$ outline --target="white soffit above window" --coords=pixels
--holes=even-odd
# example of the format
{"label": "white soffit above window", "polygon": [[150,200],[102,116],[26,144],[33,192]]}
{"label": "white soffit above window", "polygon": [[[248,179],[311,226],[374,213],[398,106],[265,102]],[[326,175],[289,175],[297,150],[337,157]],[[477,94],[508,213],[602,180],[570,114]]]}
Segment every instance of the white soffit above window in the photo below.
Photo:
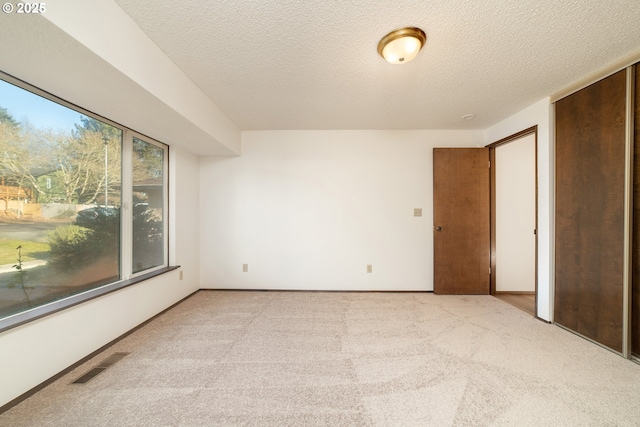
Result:
{"label": "white soffit above window", "polygon": [[[179,112],[176,107],[160,99],[158,93],[153,93],[105,60],[96,53],[40,15],[28,15],[20,16],[1,13],[0,21],[0,70],[90,111],[175,147],[181,147],[198,155],[236,155],[240,149],[235,147],[233,137],[220,138],[209,130],[197,125]],[[117,12],[121,10],[114,3]]]}

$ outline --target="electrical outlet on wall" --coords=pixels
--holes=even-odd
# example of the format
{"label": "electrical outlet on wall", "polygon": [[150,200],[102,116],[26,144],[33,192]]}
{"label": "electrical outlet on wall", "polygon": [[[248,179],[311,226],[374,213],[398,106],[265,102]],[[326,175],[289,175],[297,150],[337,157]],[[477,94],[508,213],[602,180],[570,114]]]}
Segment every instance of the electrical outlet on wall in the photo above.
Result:
{"label": "electrical outlet on wall", "polygon": [[179,280],[183,280],[183,270],[180,270],[179,273]]}
{"label": "electrical outlet on wall", "polygon": [[248,264],[242,264],[242,272],[248,272]]}
{"label": "electrical outlet on wall", "polygon": [[413,212],[413,216],[416,217],[422,217],[422,208],[414,208]]}
{"label": "electrical outlet on wall", "polygon": [[367,273],[372,273],[372,266],[373,265],[369,264],[367,266]]}

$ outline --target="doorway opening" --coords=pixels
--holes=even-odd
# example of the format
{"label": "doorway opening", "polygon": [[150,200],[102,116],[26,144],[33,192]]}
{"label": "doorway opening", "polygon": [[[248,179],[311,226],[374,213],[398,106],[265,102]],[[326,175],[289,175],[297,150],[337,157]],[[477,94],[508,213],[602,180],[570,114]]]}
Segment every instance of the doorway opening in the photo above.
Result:
{"label": "doorway opening", "polygon": [[490,172],[491,262],[490,294],[532,315],[537,318],[537,171],[537,125],[488,145],[491,165]]}

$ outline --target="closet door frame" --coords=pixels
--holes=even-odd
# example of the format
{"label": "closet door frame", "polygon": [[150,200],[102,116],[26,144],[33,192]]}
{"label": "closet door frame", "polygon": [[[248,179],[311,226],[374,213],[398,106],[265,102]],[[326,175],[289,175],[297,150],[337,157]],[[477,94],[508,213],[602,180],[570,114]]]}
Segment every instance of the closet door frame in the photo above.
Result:
{"label": "closet door frame", "polygon": [[626,68],[626,109],[625,132],[625,205],[624,220],[625,232],[624,237],[625,241],[624,256],[623,287],[623,342],[622,353],[624,357],[632,359],[632,313],[633,267],[634,223],[633,219],[634,207],[634,140],[635,126],[634,122],[635,110],[635,93],[636,65],[632,65]]}
{"label": "closet door frame", "polygon": [[[636,220],[634,224],[634,210],[640,212],[640,199],[633,199],[636,192],[640,195],[640,151],[636,153],[636,145],[640,144],[640,63],[627,67],[627,95],[626,142],[629,150],[628,157],[630,165],[627,170],[630,187],[628,191],[629,205],[629,232],[628,237],[630,241],[627,247],[628,253],[626,259],[628,263],[626,270],[629,279],[625,282],[624,319],[623,340],[626,344],[623,348],[624,356],[639,363],[640,348],[635,349],[635,356],[633,346],[634,340],[637,345],[640,341],[640,323],[637,319],[640,314],[640,304],[633,310],[633,300],[640,301],[640,296],[634,297],[634,287],[640,291],[640,286],[633,283],[640,283],[640,265],[636,266],[636,277],[634,277],[634,260],[637,259],[640,264],[640,253],[634,255],[634,245],[636,251],[640,251],[640,215],[635,215]],[[634,314],[636,318],[636,327],[634,331]],[[635,156],[639,156],[637,161]]]}

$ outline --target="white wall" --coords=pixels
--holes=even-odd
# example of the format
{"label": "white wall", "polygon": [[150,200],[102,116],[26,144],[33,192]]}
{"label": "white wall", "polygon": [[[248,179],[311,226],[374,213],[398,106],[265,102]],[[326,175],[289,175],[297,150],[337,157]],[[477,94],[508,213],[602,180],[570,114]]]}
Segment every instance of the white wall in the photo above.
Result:
{"label": "white wall", "polygon": [[[433,290],[432,185],[432,151],[433,147],[480,146],[484,135],[479,131],[249,131],[242,134],[242,156],[237,158],[201,158],[201,287],[207,288],[350,290]],[[423,217],[413,217],[413,208],[423,208]],[[366,273],[367,264],[373,265],[373,274]],[[249,265],[249,272],[241,272],[244,263]]]}
{"label": "white wall", "polygon": [[549,102],[549,98],[545,98],[539,101],[484,131],[484,140],[486,144],[492,143],[535,125],[538,126],[538,248],[538,317],[549,321],[553,321],[553,243],[554,181],[553,177],[554,163],[552,107]]}
{"label": "white wall", "polygon": [[0,334],[0,406],[16,398],[87,355],[195,291],[199,288],[198,278],[199,262],[197,242],[198,238],[198,157],[181,150],[171,150],[170,155],[170,235],[172,263],[181,265],[184,270],[184,279],[179,281],[179,271],[174,271],[9,330]]}
{"label": "white wall", "polygon": [[200,263],[199,248],[199,216],[200,196],[199,173],[199,159],[196,155],[181,149],[170,147],[170,168],[169,197],[170,203],[169,210],[169,223],[171,228],[169,232],[170,255],[169,264],[175,266],[179,265],[183,273],[183,280],[191,293],[199,288],[199,267]]}
{"label": "white wall", "polygon": [[536,217],[535,148],[535,136],[530,134],[495,148],[495,172],[496,262],[496,292],[535,292],[535,221]]}

